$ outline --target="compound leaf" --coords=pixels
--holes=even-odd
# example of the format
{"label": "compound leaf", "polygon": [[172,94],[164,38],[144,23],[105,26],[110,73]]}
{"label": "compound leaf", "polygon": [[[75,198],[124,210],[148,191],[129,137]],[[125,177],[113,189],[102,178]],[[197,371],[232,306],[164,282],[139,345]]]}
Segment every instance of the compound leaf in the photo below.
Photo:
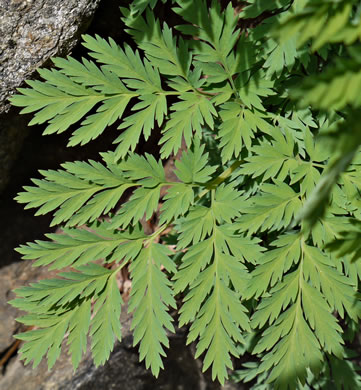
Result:
{"label": "compound leaf", "polygon": [[148,247],[144,248],[133,262],[130,267],[132,282],[132,290],[128,310],[134,313],[131,327],[134,331],[134,345],[140,344],[139,351],[141,360],[145,359],[146,368],[151,368],[153,375],[158,376],[160,368],[163,368],[162,357],[166,355],[162,346],[169,347],[169,343],[166,331],[166,329],[174,333],[174,328],[172,324],[172,318],[167,311],[169,307],[175,308],[176,304],[173,296],[173,292],[171,288],[172,284],[161,270],[162,265],[167,272],[176,272],[175,266],[168,256],[172,253],[166,247],[156,243],[151,242]]}

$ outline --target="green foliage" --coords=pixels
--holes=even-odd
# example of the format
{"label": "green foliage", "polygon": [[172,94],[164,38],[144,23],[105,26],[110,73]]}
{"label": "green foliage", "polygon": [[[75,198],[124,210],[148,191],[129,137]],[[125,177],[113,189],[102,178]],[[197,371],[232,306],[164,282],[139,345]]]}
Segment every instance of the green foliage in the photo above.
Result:
{"label": "green foliage", "polygon": [[[361,305],[358,287],[360,276],[361,192],[360,65],[360,2],[355,0],[299,1],[280,0],[275,2],[249,0],[243,10],[235,10],[230,1],[181,0],[167,3],[167,13],[173,16],[166,22],[156,19],[154,10],[166,1],[137,0],[121,10],[122,20],[137,49],[101,38],[84,36],[84,44],[95,61],[53,58],[56,69],[39,71],[43,81],[32,81],[10,100],[25,113],[35,113],[30,124],[47,124],[44,135],[72,130],[68,146],[89,143],[117,121],[119,131],[115,150],[101,153],[101,161],[64,162],[59,170],[39,171],[44,179],[36,179],[15,198],[27,208],[35,208],[37,214],[53,213],[52,227],[61,224],[61,232],[46,234],[46,239],[22,245],[16,250],[36,265],[62,270],[57,278],[44,280],[16,290],[17,297],[10,304],[29,313],[18,320],[35,328],[16,337],[26,342],[21,349],[23,359],[36,365],[46,356],[51,369],[59,355],[65,337],[74,367],[78,366],[90,335],[90,345],[96,366],[107,360],[116,340],[121,340],[120,312],[123,301],[117,285],[117,273],[127,265],[132,283],[128,309],[133,314],[131,327],[140,357],[156,377],[160,372],[175,322],[188,328],[187,342],[196,344],[196,357],[202,357],[204,370],[211,368],[212,378],[224,383],[233,367],[233,360],[246,353],[254,355],[233,377],[243,381],[254,381],[253,389],[284,389],[359,388],[361,380],[348,348],[361,317]],[[160,158],[134,152],[142,136],[145,141],[158,130]],[[168,158],[175,159],[174,182],[167,176],[163,165]],[[155,231],[147,235],[143,229],[147,221],[156,221]],[[174,241],[171,246],[165,234],[170,234]]]}
{"label": "green foliage", "polygon": [[[89,325],[92,342],[92,354],[96,365],[103,364],[109,357],[114,345],[115,338],[121,339],[121,332],[119,318],[122,301],[117,285],[115,277],[117,270],[112,271],[93,263],[89,263],[75,268],[75,271],[59,273],[60,278],[44,280],[32,285],[15,290],[19,298],[12,301],[13,306],[26,310],[30,313],[18,320],[26,325],[35,326],[40,328],[16,335],[18,339],[27,341],[20,351],[27,364],[33,359],[34,367],[38,365],[45,354],[47,355],[49,369],[53,366],[61,351],[62,340],[68,331],[69,352],[72,356],[72,361],[75,369],[77,367],[86,348]],[[91,308],[92,298],[96,304]]]}

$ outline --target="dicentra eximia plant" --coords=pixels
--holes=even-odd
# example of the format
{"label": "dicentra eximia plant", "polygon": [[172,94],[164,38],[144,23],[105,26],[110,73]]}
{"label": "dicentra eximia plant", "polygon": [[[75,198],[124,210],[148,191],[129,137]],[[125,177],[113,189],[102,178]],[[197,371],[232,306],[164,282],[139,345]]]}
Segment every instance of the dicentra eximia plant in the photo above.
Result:
{"label": "dicentra eximia plant", "polygon": [[[180,326],[188,325],[188,343],[196,342],[196,357],[202,356],[204,370],[211,366],[212,376],[224,384],[233,359],[246,351],[255,357],[236,375],[245,382],[256,378],[258,389],[326,388],[329,383],[339,389],[357,389],[361,382],[346,344],[353,340],[361,314],[358,285],[361,274],[360,251],[361,192],[360,113],[361,99],[360,0],[291,0],[234,2],[187,0],[168,2],[166,15],[173,11],[182,22],[172,28],[154,17],[155,0],[138,0],[122,11],[124,22],[139,50],[97,37],[83,36],[84,44],[93,60],[53,59],[56,70],[38,70],[44,81],[28,81],[30,88],[19,88],[20,94],[11,98],[13,105],[23,107],[22,113],[36,112],[30,124],[47,124],[44,134],[60,133],[77,124],[67,146],[84,145],[100,135],[117,120],[119,133],[114,150],[101,153],[102,163],[90,160],[64,163],[59,170],[40,171],[44,178],[25,188],[15,199],[29,208],[38,208],[37,214],[55,213],[51,226],[62,224],[62,234],[47,234],[47,240],[29,243],[18,248],[24,259],[35,260],[34,265],[63,270],[58,278],[45,280],[16,290],[17,297],[11,304],[29,313],[18,320],[34,329],[15,336],[25,342],[21,349],[25,364],[33,360],[35,367],[46,354],[50,369],[58,358],[65,335],[74,367],[78,367],[89,336],[95,365],[103,364],[108,358],[116,339],[121,339],[120,311],[123,302],[115,278],[123,267],[129,267],[132,283],[128,309],[133,314],[132,329],[140,357],[157,377],[168,346],[168,332],[174,332],[174,321]],[[141,136],[147,140],[154,128],[161,129],[160,158],[134,153]],[[167,180],[162,163],[175,154],[175,181]],[[149,236],[144,233],[141,222],[158,213],[157,229]],[[118,207],[125,190],[133,191],[128,201]]]}

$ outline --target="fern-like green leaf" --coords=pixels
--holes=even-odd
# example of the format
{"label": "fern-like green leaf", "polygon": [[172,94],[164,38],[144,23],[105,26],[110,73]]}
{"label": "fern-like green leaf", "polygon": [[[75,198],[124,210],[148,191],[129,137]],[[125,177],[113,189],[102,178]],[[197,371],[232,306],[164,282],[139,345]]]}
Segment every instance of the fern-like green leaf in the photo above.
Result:
{"label": "fern-like green leaf", "polygon": [[293,265],[298,263],[301,253],[300,243],[298,234],[290,234],[288,235],[282,236],[277,240],[271,243],[272,245],[277,247],[277,249],[273,249],[266,252],[258,261],[258,266],[251,274],[252,278],[246,291],[246,297],[250,298],[254,296],[257,298],[263,294],[270,287],[274,287],[282,278],[285,273],[290,270]]}
{"label": "fern-like green leaf", "polygon": [[273,131],[272,136],[275,141],[270,142],[266,141],[261,142],[260,145],[256,145],[252,147],[253,155],[245,159],[246,163],[242,165],[241,170],[242,174],[252,175],[252,177],[257,177],[261,175],[263,180],[267,180],[274,177],[282,181],[289,175],[291,171],[294,172],[295,168],[298,167],[298,163],[294,155],[294,143],[293,138],[290,132],[286,131],[284,135],[280,132]]}
{"label": "fern-like green leaf", "polygon": [[202,126],[206,124],[213,130],[214,125],[214,121],[213,117],[217,115],[217,113],[211,101],[205,96],[188,92],[184,92],[179,97],[182,101],[172,104],[170,118],[163,131],[163,135],[160,141],[162,145],[161,152],[163,158],[169,157],[170,153],[176,153],[181,146],[183,136],[187,146],[190,147],[194,131],[199,138],[202,133]]}
{"label": "fern-like green leaf", "polygon": [[360,34],[360,27],[356,24],[352,25],[351,18],[352,7],[356,2],[353,0],[331,1],[325,2],[321,0],[309,0],[302,6],[294,5],[296,12],[286,18],[281,27],[277,29],[277,33],[281,40],[286,40],[297,36],[298,45],[300,46],[312,38],[312,49],[317,50],[327,43],[332,42],[337,42],[345,40],[349,43],[353,42]]}
{"label": "fern-like green leaf", "polygon": [[174,273],[176,270],[174,264],[168,256],[172,253],[164,246],[151,242],[148,247],[144,248],[132,263],[130,268],[132,281],[132,288],[131,297],[129,303],[129,311],[134,313],[134,315],[131,327],[134,331],[134,345],[140,344],[139,352],[141,360],[145,359],[145,363],[147,368],[151,367],[152,373],[156,376],[158,376],[160,368],[163,368],[162,357],[166,355],[162,346],[169,347],[169,343],[166,331],[166,329],[174,333],[174,328],[172,324],[172,318],[167,311],[169,307],[175,308],[176,306],[171,287],[171,283],[166,276],[161,270],[162,265],[166,271]]}
{"label": "fern-like green leaf", "polygon": [[214,0],[210,9],[204,1],[194,2],[186,0],[177,2],[178,7],[174,8],[175,12],[183,17],[190,24],[177,26],[177,29],[186,34],[198,37],[199,40],[193,42],[193,46],[197,61],[196,66],[202,69],[203,73],[208,75],[210,83],[218,83],[227,80],[232,84],[232,76],[236,73],[244,70],[245,63],[235,56],[233,50],[237,43],[238,35],[236,31],[237,18],[230,3],[224,12],[221,12],[220,4]]}
{"label": "fern-like green leaf", "polygon": [[103,68],[112,72],[123,79],[128,88],[139,90],[143,90],[142,94],[148,94],[162,91],[160,78],[158,73],[147,60],[143,63],[138,52],[133,50],[126,44],[123,51],[111,38],[109,42],[96,35],[96,39],[85,34],[83,37],[84,42],[83,45],[90,50],[90,55],[98,61],[99,63],[104,64]]}
{"label": "fern-like green leaf", "polygon": [[243,231],[247,230],[251,233],[261,230],[278,230],[287,227],[300,209],[302,204],[297,193],[289,186],[285,183],[275,180],[273,181],[277,184],[263,184],[262,189],[262,194],[253,197],[247,200],[241,210],[244,214],[238,219],[237,226]]}
{"label": "fern-like green leaf", "polygon": [[[91,323],[92,352],[96,364],[102,364],[107,360],[114,344],[114,334],[120,340],[121,336],[120,329],[120,310],[122,302],[115,278],[116,271],[112,271],[92,263],[86,266],[77,267],[76,272],[63,272],[58,275],[64,278],[44,280],[30,286],[19,289],[15,292],[20,296],[9,303],[22,310],[26,309],[30,314],[22,317],[18,320],[29,326],[35,325],[40,328],[16,335],[17,338],[26,341],[20,351],[26,364],[33,360],[34,366],[38,365],[43,356],[47,353],[49,370],[53,365],[61,352],[62,341],[66,333],[69,333],[67,342],[72,359],[74,369],[78,366],[83,354],[86,350],[88,329]],[[94,309],[95,315],[91,321],[91,300],[92,296],[96,301]]]}
{"label": "fern-like green leaf", "polygon": [[330,259],[317,248],[311,246],[305,245],[304,250],[305,261],[304,270],[305,279],[310,280],[317,289],[321,289],[328,303],[332,309],[336,310],[343,319],[345,312],[356,322],[361,315],[361,303],[358,297],[355,293],[355,290],[351,280],[346,277],[339,272],[332,263]]}
{"label": "fern-like green leaf", "polygon": [[120,262],[123,258],[128,259],[136,256],[141,248],[143,239],[145,238],[144,234],[138,229],[128,232],[113,231],[109,229],[109,224],[104,223],[98,227],[96,224],[91,225],[89,229],[63,228],[63,234],[46,234],[46,237],[52,241],[42,241],[38,240],[34,243],[30,243],[21,246],[16,250],[23,255],[23,259],[29,260],[36,259],[34,266],[51,265],[50,269],[59,269],[72,265],[79,266],[90,262],[97,259],[106,259],[112,261]]}
{"label": "fern-like green leaf", "polygon": [[118,129],[126,129],[114,142],[119,144],[116,150],[117,158],[122,158],[126,156],[129,151],[133,153],[142,133],[146,141],[148,139],[156,123],[160,127],[162,124],[167,111],[167,103],[165,95],[146,94],[138,98],[142,100],[131,108],[139,111],[127,117],[118,127]]}
{"label": "fern-like green leaf", "polygon": [[94,315],[91,321],[91,328],[90,332],[91,338],[91,347],[93,359],[96,366],[104,364],[109,358],[110,353],[113,349],[116,338],[121,342],[121,328],[120,319],[121,307],[123,303],[116,280],[116,273],[112,272],[110,275],[103,291],[97,293],[97,299],[93,311]]}
{"label": "fern-like green leaf", "polygon": [[168,189],[166,194],[163,198],[165,201],[161,208],[160,224],[168,223],[175,218],[185,214],[193,203],[194,201],[194,193],[192,187],[182,183],[180,183],[172,186]]}
{"label": "fern-like green leaf", "polygon": [[[128,22],[127,26],[131,28],[127,31],[131,34],[138,45],[146,54],[148,59],[157,67],[162,74],[173,76],[178,76],[189,82],[189,75],[191,60],[191,55],[187,46],[181,37],[178,42],[178,48],[176,39],[173,35],[171,30],[165,22],[162,30],[160,26],[159,21],[155,20],[152,12],[148,8],[145,20],[140,16]],[[191,90],[192,85],[188,86]]]}
{"label": "fern-like green leaf", "polygon": [[211,175],[215,172],[216,168],[208,165],[208,153],[204,153],[204,145],[201,146],[199,141],[197,138],[194,143],[192,148],[182,153],[181,159],[175,162],[176,169],[175,172],[176,176],[184,183],[190,184],[203,183],[207,183],[211,179]]}
{"label": "fern-like green leaf", "polygon": [[294,90],[293,94],[294,98],[302,98],[302,104],[307,105],[312,104],[312,106],[322,109],[343,109],[347,104],[357,108],[361,106],[361,101],[358,92],[358,87],[360,84],[361,76],[360,69],[361,59],[358,52],[350,50],[350,56],[337,59],[333,66],[326,68],[322,74],[308,78],[305,81],[300,87]]}
{"label": "fern-like green leaf", "polygon": [[68,129],[70,125],[76,123],[96,105],[106,97],[95,90],[88,88],[76,83],[71,79],[60,72],[47,70],[41,70],[40,74],[45,81],[28,81],[28,85],[32,88],[19,88],[20,95],[14,96],[11,100],[12,104],[21,107],[25,107],[20,113],[27,113],[39,111],[28,125],[42,124],[47,121],[51,121],[51,124],[46,127],[44,134],[60,133]]}
{"label": "fern-like green leaf", "polygon": [[[100,164],[90,160],[88,164],[84,162],[67,163],[63,165],[64,170],[59,170],[39,171],[46,178],[42,180],[36,179],[32,180],[36,187],[23,187],[27,191],[19,193],[15,199],[20,203],[26,203],[26,208],[40,207],[35,215],[41,215],[57,209],[55,216],[52,221],[51,226],[68,220],[67,226],[71,226],[84,223],[88,221],[93,221],[105,212],[109,212],[117,203],[123,194],[125,190],[135,185],[122,176],[121,172],[113,167],[107,168]],[[102,175],[103,179],[99,179]],[[94,177],[94,181],[90,178]]]}
{"label": "fern-like green leaf", "polygon": [[[321,366],[322,356],[320,351],[325,351],[340,358],[344,357],[342,330],[332,313],[335,309],[343,318],[345,311],[355,322],[360,315],[360,302],[351,281],[337,270],[328,257],[315,247],[305,244],[303,236],[298,235],[288,235],[275,244],[281,248],[276,249],[265,255],[260,268],[253,272],[253,281],[257,286],[249,292],[250,296],[263,294],[266,289],[263,285],[265,274],[273,272],[272,287],[263,297],[252,319],[252,326],[262,328],[268,321],[271,326],[263,332],[261,339],[252,352],[257,354],[271,350],[262,359],[258,372],[271,370],[268,381],[273,382],[277,389],[297,388],[298,380],[304,382],[307,375],[307,367],[317,373]],[[288,363],[292,356],[296,360],[295,364]],[[286,370],[280,370],[280,364]]]}
{"label": "fern-like green leaf", "polygon": [[[304,383],[307,376],[307,368],[310,367],[312,371],[317,372],[321,369],[322,355],[317,340],[303,316],[301,306],[295,304],[280,316],[275,324],[268,328],[264,333],[264,345],[259,343],[254,353],[258,353],[275,345],[274,349],[264,357],[258,371],[259,372],[273,368],[266,381],[273,382],[275,389],[285,390],[298,388],[299,382]],[[276,341],[281,337],[281,341]],[[297,364],[294,360],[297,359]]]}
{"label": "fern-like green leaf", "polygon": [[252,145],[252,141],[258,128],[268,133],[271,126],[261,117],[263,116],[253,110],[248,109],[235,102],[228,102],[221,105],[220,115],[222,119],[222,122],[219,128],[218,137],[220,140],[220,146],[222,149],[222,159],[223,163],[227,162],[233,157],[238,158],[244,146],[245,146],[249,149]]}
{"label": "fern-like green leaf", "polygon": [[[188,284],[191,289],[185,296],[183,305],[180,311],[180,326],[189,322],[193,321],[188,338],[188,343],[198,338],[196,356],[200,355],[207,350],[204,360],[204,370],[211,366],[213,379],[217,377],[222,384],[228,376],[227,367],[232,368],[231,355],[238,356],[238,352],[234,346],[234,342],[245,343],[242,334],[242,330],[250,330],[246,313],[246,308],[239,302],[239,295],[243,292],[248,277],[245,267],[240,264],[238,259],[231,254],[227,246],[227,238],[222,230],[213,223],[212,235],[206,240],[191,247],[183,259],[183,264],[179,273],[175,276],[176,280],[175,288],[177,292],[183,291]],[[230,282],[237,290],[235,292],[230,287]]]}

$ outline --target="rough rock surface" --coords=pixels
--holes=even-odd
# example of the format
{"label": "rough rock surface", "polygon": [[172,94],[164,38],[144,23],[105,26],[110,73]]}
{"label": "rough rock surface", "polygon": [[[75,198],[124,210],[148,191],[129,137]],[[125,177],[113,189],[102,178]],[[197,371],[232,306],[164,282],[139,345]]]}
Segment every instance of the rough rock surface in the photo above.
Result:
{"label": "rough rock surface", "polygon": [[[25,390],[96,390],[100,389],[153,390],[219,390],[223,388],[211,381],[208,375],[201,374],[201,361],[194,360],[191,348],[185,346],[185,333],[179,329],[176,334],[170,336],[170,348],[167,352],[167,357],[164,362],[165,368],[156,380],[143,364],[138,362],[138,349],[132,347],[132,336],[130,330],[131,319],[124,308],[121,318],[123,339],[121,343],[116,344],[109,360],[105,365],[96,368],[93,363],[90,352],[88,351],[75,374],[72,367],[70,358],[64,350],[62,354],[51,371],[48,371],[46,361],[43,360],[37,368],[33,369],[31,365],[24,366],[18,356],[14,356],[7,364],[3,374],[0,378],[0,389]],[[1,269],[0,282],[0,357],[14,341],[12,335],[19,332],[19,325],[14,320],[20,313],[6,303],[6,301],[13,298],[14,294],[11,289],[45,278],[54,277],[54,272],[47,271],[45,267],[32,268],[30,262],[25,261],[20,263],[14,263]],[[236,385],[228,384],[222,390],[241,390]]]}

